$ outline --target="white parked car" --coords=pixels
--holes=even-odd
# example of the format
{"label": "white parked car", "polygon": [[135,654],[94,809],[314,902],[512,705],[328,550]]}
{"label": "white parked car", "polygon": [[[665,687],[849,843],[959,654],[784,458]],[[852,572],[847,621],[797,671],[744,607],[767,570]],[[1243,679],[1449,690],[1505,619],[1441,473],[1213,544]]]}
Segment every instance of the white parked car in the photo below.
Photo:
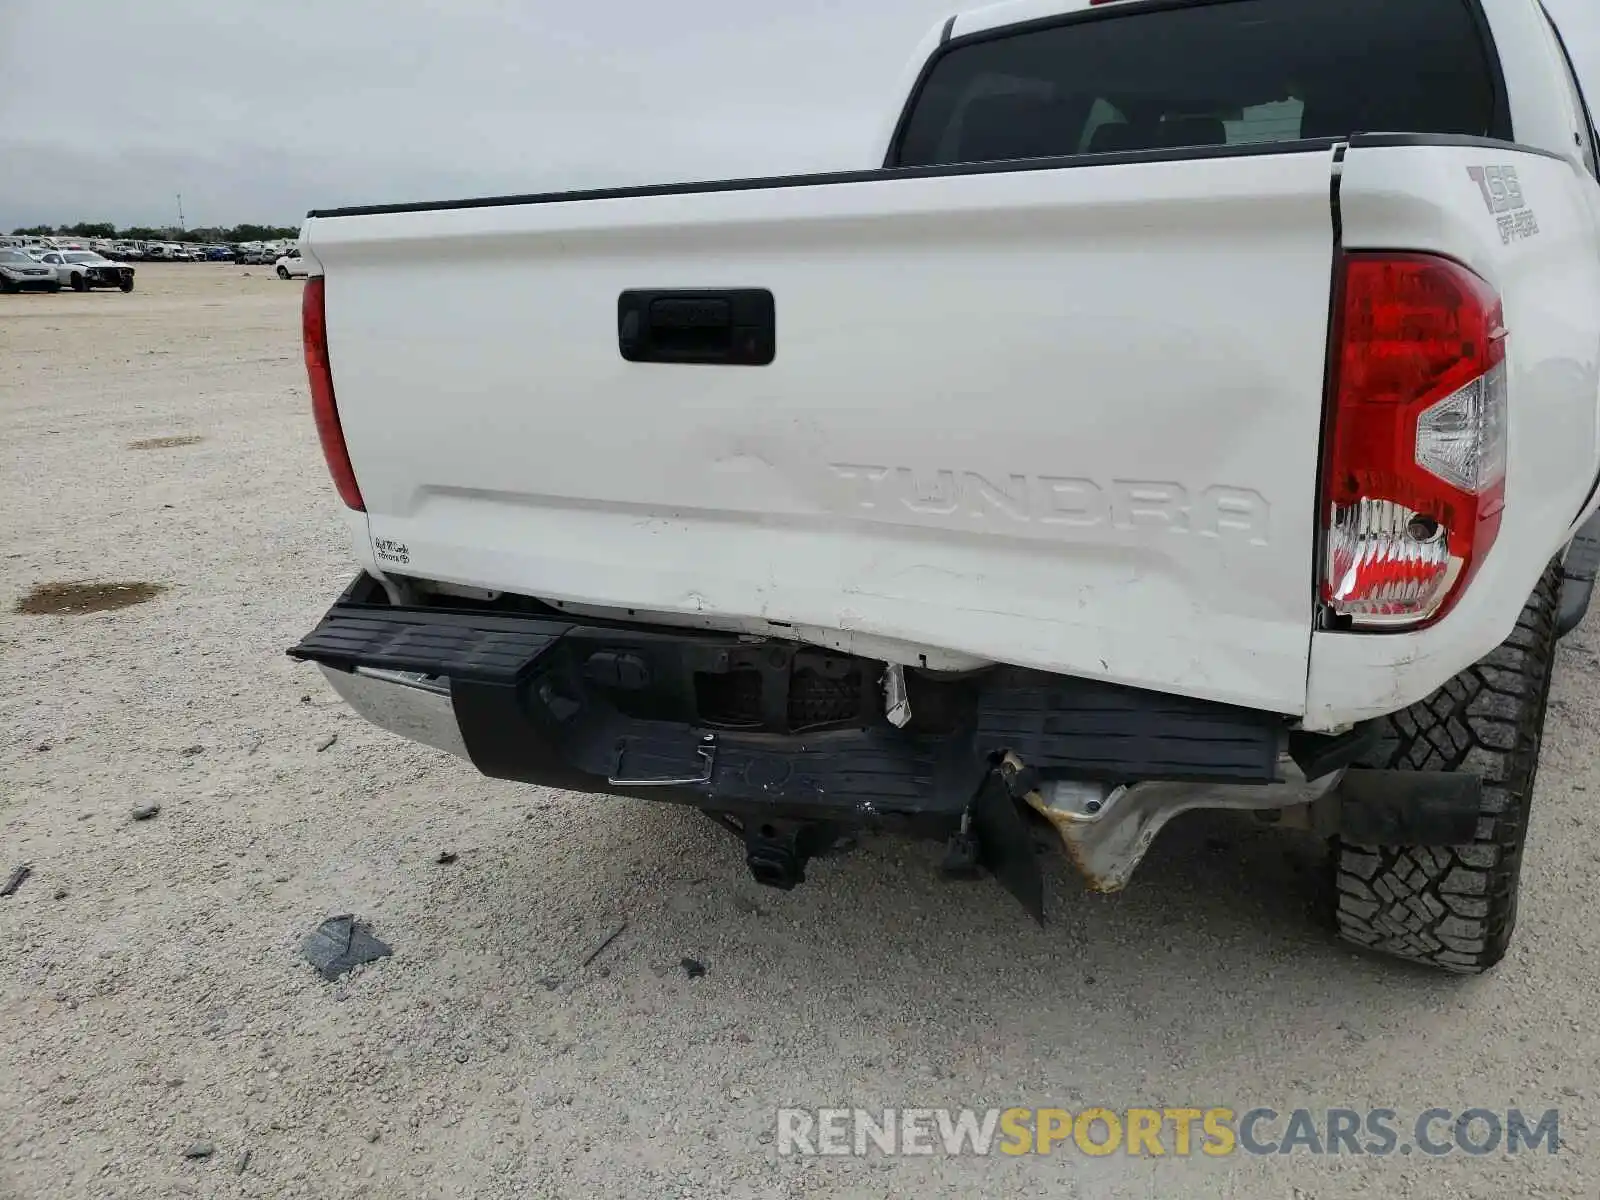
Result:
{"label": "white parked car", "polygon": [[134,268],[111,260],[93,251],[48,251],[37,258],[40,262],[52,268],[59,283],[76,291],[88,291],[98,287],[117,287],[126,293],[134,289]]}
{"label": "white parked car", "polygon": [[296,247],[291,249],[276,259],[275,270],[279,278],[286,280],[295,277],[309,276],[309,262],[302,257],[300,250]]}

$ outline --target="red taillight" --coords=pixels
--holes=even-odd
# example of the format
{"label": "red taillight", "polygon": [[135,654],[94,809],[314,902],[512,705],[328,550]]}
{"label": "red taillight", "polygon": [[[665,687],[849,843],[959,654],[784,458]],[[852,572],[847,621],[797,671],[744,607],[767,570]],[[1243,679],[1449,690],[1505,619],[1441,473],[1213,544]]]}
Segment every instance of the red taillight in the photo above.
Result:
{"label": "red taillight", "polygon": [[1428,255],[1353,253],[1344,258],[1335,336],[1330,426],[1323,484],[1326,547],[1321,594],[1327,606],[1357,627],[1411,627],[1440,617],[1455,602],[1487,554],[1499,531],[1506,465],[1505,333],[1500,300],[1489,283],[1454,261]]}
{"label": "red taillight", "polygon": [[326,463],[344,505],[356,510],[364,510],[364,502],[354,475],[337,410],[327,346],[325,311],[325,281],[320,275],[307,278],[303,295],[302,316],[304,355],[311,393],[313,414]]}

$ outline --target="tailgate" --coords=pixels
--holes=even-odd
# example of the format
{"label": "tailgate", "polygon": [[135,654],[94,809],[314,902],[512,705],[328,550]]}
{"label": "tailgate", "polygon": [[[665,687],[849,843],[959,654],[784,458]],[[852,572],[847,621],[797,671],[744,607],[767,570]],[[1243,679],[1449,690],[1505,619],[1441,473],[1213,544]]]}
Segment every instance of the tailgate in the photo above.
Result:
{"label": "tailgate", "polygon": [[[901,642],[912,664],[918,647],[1293,713],[1303,711],[1313,607],[1313,546],[1333,238],[1328,150],[926,177],[856,177],[847,181],[314,218],[303,236],[326,273],[330,353],[339,409],[381,569],[556,600],[739,620]],[[619,346],[619,295],[632,289],[767,289],[774,299],[776,353],[768,366],[629,362]]]}

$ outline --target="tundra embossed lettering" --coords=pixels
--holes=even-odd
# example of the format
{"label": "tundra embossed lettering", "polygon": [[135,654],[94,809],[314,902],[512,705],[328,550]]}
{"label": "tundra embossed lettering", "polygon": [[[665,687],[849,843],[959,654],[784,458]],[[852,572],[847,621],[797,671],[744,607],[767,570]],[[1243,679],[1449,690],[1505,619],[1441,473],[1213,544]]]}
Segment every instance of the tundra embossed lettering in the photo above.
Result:
{"label": "tundra embossed lettering", "polygon": [[1213,485],[1193,494],[1177,481],[1098,480],[1019,474],[982,474],[976,471],[830,463],[829,470],[848,487],[849,504],[855,511],[885,516],[900,511],[934,519],[947,518],[965,524],[993,522],[1084,528],[1100,526],[1238,539],[1260,547],[1269,544],[1271,507],[1265,498],[1251,489]]}

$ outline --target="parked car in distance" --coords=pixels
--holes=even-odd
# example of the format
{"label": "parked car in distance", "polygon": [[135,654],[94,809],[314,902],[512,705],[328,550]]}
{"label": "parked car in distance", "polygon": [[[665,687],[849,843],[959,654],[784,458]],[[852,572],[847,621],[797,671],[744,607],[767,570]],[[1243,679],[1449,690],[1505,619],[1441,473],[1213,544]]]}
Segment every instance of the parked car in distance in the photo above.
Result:
{"label": "parked car in distance", "polygon": [[59,251],[46,254],[43,261],[54,268],[58,282],[79,291],[87,291],[97,287],[116,287],[125,292],[131,292],[134,287],[134,268],[120,264],[92,251]]}
{"label": "parked car in distance", "polygon": [[309,263],[301,254],[299,248],[295,246],[279,257],[275,263],[275,271],[280,279],[287,280],[293,277],[304,277],[309,275]]}
{"label": "parked car in distance", "polygon": [[13,249],[0,249],[0,292],[11,293],[25,290],[60,291],[61,284],[53,267],[41,263],[21,250]]}

